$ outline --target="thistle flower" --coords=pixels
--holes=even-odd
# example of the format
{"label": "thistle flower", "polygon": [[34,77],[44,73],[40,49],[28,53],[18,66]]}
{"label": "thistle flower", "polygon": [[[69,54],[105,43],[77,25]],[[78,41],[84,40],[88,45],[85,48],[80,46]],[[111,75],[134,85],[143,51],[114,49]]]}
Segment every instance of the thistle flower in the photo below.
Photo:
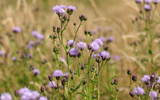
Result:
{"label": "thistle flower", "polygon": [[118,55],[116,55],[112,58],[116,61],[119,61],[120,60],[120,56]]}
{"label": "thistle flower", "polygon": [[56,77],[57,81],[61,76],[62,78],[63,74],[61,70],[55,70],[53,74],[54,77]]}
{"label": "thistle flower", "polygon": [[151,10],[151,6],[149,5],[144,5],[144,9],[147,11],[150,11]]}
{"label": "thistle flower", "polygon": [[100,47],[97,42],[93,42],[89,45],[88,49],[89,48],[93,51],[98,51]]}
{"label": "thistle flower", "polygon": [[29,44],[31,45],[35,45],[35,42],[34,41],[30,41]]}
{"label": "thistle flower", "polygon": [[3,93],[2,95],[1,93],[0,100],[12,100],[12,98],[10,94],[8,93]]}
{"label": "thistle flower", "polygon": [[42,40],[44,39],[44,36],[43,35],[36,31],[32,31],[32,36],[36,37],[37,39]]}
{"label": "thistle flower", "polygon": [[150,81],[150,76],[148,75],[144,75],[142,79],[142,80],[144,83]]}
{"label": "thistle flower", "polygon": [[47,98],[45,97],[40,97],[39,100],[47,100]]}
{"label": "thistle flower", "polygon": [[27,57],[30,58],[32,58],[34,56],[30,53],[28,53]]}
{"label": "thistle flower", "polygon": [[153,100],[157,100],[158,95],[157,92],[152,90],[153,91],[150,91],[149,95],[152,99]]}
{"label": "thistle flower", "polygon": [[141,3],[143,1],[141,0],[135,0],[137,4],[138,3]]}
{"label": "thistle flower", "polygon": [[115,40],[114,37],[110,36],[107,38],[107,43],[113,42]]}
{"label": "thistle flower", "polygon": [[72,48],[69,52],[70,57],[74,57],[78,56],[79,53],[77,49],[76,48]]}
{"label": "thistle flower", "polygon": [[67,8],[66,5],[60,5],[59,7],[65,10]]}
{"label": "thistle flower", "polygon": [[99,54],[93,54],[93,58],[100,57],[102,56],[98,53]]}
{"label": "thistle flower", "polygon": [[133,90],[133,93],[137,95],[138,97],[138,95],[142,96],[144,93],[145,95],[145,93],[144,89],[138,86],[138,87]]}
{"label": "thistle flower", "polygon": [[18,59],[16,57],[12,57],[12,61],[16,61]]}
{"label": "thistle flower", "polygon": [[75,41],[73,40],[69,40],[68,42],[68,46],[73,47],[75,45]]}
{"label": "thistle flower", "polygon": [[100,38],[104,43],[106,40],[106,38],[104,37],[100,37]]}
{"label": "thistle flower", "polygon": [[97,32],[97,30],[95,29],[91,31],[93,32],[91,33],[96,34]]}
{"label": "thistle flower", "polygon": [[33,73],[35,76],[41,73],[40,72],[38,69],[34,69],[33,72]]}
{"label": "thistle flower", "polygon": [[103,44],[103,41],[101,39],[97,39],[93,41],[95,42],[100,46],[104,45]]}
{"label": "thistle flower", "polygon": [[30,49],[28,50],[32,49],[32,45],[28,44],[30,45],[27,45],[27,49]]}
{"label": "thistle flower", "polygon": [[103,60],[110,58],[110,56],[109,52],[104,51],[103,50],[100,54]]}
{"label": "thistle flower", "polygon": [[160,85],[160,77],[158,77],[157,83],[159,83]]}
{"label": "thistle flower", "polygon": [[100,31],[102,31],[102,27],[100,26],[98,26],[97,30]]}
{"label": "thistle flower", "polygon": [[84,42],[79,42],[77,45],[77,47],[81,50],[82,50],[87,47],[86,43]]}
{"label": "thistle flower", "polygon": [[50,88],[56,87],[54,88],[58,87],[57,86],[55,82],[53,81],[51,82],[50,80],[49,85]]}
{"label": "thistle flower", "polygon": [[16,27],[12,28],[12,31],[15,33],[20,33],[21,32],[21,28],[19,27]]}
{"label": "thistle flower", "polygon": [[145,3],[149,4],[150,2],[151,4],[151,0],[145,0]]}
{"label": "thistle flower", "polygon": [[53,7],[52,10],[53,12],[57,12],[59,9],[63,9],[59,6],[57,5]]}
{"label": "thistle flower", "polygon": [[74,11],[77,9],[73,6],[69,6],[68,9]]}
{"label": "thistle flower", "polygon": [[19,91],[19,94],[22,95],[26,92],[30,92],[30,90],[28,88],[24,87],[25,88],[21,88]]}
{"label": "thistle flower", "polygon": [[36,91],[31,91],[31,93],[32,95],[30,99],[32,100],[36,100],[40,97],[40,93]]}
{"label": "thistle flower", "polygon": [[153,0],[154,4],[160,3],[160,0]]}
{"label": "thistle flower", "polygon": [[0,57],[1,55],[2,57],[3,53],[0,49]]}

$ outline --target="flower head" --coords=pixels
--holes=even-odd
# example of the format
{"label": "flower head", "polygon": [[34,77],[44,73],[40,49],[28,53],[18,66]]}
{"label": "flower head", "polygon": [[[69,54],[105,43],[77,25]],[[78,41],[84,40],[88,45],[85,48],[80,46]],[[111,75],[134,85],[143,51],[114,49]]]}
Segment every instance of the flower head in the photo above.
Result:
{"label": "flower head", "polygon": [[31,91],[31,93],[32,95],[30,99],[32,100],[36,100],[40,97],[40,93],[36,91]]}
{"label": "flower head", "polygon": [[64,15],[65,13],[65,9],[66,9],[64,5],[59,6],[57,5],[53,7],[52,10],[54,12],[57,14],[59,14]]}
{"label": "flower head", "polygon": [[12,61],[16,61],[18,59],[16,57],[12,57]]}
{"label": "flower head", "polygon": [[40,97],[39,100],[47,100],[47,98],[45,97]]}
{"label": "flower head", "polygon": [[20,33],[21,32],[21,28],[19,27],[16,27],[12,28],[12,31],[15,33]]}
{"label": "flower head", "polygon": [[67,8],[66,5],[60,5],[59,7],[65,10]]}
{"label": "flower head", "polygon": [[153,1],[155,4],[160,3],[160,0],[153,0]]}
{"label": "flower head", "polygon": [[98,51],[100,47],[97,42],[92,42],[89,46],[89,48],[93,51]]}
{"label": "flower head", "polygon": [[82,50],[87,47],[86,43],[84,42],[79,42],[77,45],[77,47],[81,50]]}
{"label": "flower head", "polygon": [[79,53],[77,49],[76,48],[72,48],[69,52],[69,54],[71,57],[75,57],[78,56]]}
{"label": "flower head", "polygon": [[156,99],[158,96],[157,92],[152,90],[153,91],[150,91],[149,95],[152,99],[153,100],[158,100]]}
{"label": "flower head", "polygon": [[106,38],[104,37],[100,37],[100,38],[104,43],[106,40]]}
{"label": "flower head", "polygon": [[0,49],[0,57],[1,55],[2,57],[3,53]]}
{"label": "flower head", "polygon": [[35,76],[41,73],[40,72],[38,69],[34,69],[33,72],[33,73]]}
{"label": "flower head", "polygon": [[26,92],[30,92],[30,90],[28,88],[24,87],[25,88],[21,88],[19,91],[19,94],[22,95]]}
{"label": "flower head", "polygon": [[110,57],[110,56],[109,52],[104,51],[103,50],[100,54],[103,60],[111,58]]}
{"label": "flower head", "polygon": [[100,57],[102,56],[98,53],[99,54],[93,54],[93,58]]}
{"label": "flower head", "polygon": [[36,37],[37,39],[42,40],[44,39],[44,36],[38,32],[37,31],[33,31],[32,34],[32,36]]}
{"label": "flower head", "polygon": [[116,55],[112,58],[116,61],[120,60],[120,56],[118,55]]}
{"label": "flower head", "polygon": [[104,45],[103,44],[103,41],[101,39],[97,39],[93,42],[95,42],[100,46]]}
{"label": "flower head", "polygon": [[108,42],[113,42],[114,41],[114,37],[110,36],[107,38],[107,42],[110,43]]}
{"label": "flower head", "polygon": [[151,4],[151,0],[145,0],[145,3],[149,4],[150,2]]}
{"label": "flower head", "polygon": [[60,70],[55,70],[53,74],[54,77],[62,77],[63,75],[62,71]]}
{"label": "flower head", "polygon": [[141,0],[135,0],[137,4],[138,3],[141,3],[143,1]]}
{"label": "flower head", "polygon": [[52,81],[49,82],[49,87],[54,88],[52,87],[57,87],[56,83],[54,81],[50,82]]}
{"label": "flower head", "polygon": [[68,42],[68,46],[73,47],[75,45],[75,41],[73,40],[69,40]]}
{"label": "flower head", "polygon": [[12,100],[12,98],[10,94],[8,93],[3,93],[2,95],[1,93],[0,100]]}
{"label": "flower head", "polygon": [[142,79],[143,82],[146,82],[150,81],[150,76],[148,75],[144,75]]}
{"label": "flower head", "polygon": [[144,5],[144,9],[147,11],[150,11],[151,10],[151,6],[149,5]]}
{"label": "flower head", "polygon": [[69,6],[68,9],[74,11],[77,9],[73,6]]}
{"label": "flower head", "polygon": [[138,87],[133,90],[133,93],[137,95],[141,95],[141,97],[144,93],[145,95],[145,93],[144,89],[138,86]]}

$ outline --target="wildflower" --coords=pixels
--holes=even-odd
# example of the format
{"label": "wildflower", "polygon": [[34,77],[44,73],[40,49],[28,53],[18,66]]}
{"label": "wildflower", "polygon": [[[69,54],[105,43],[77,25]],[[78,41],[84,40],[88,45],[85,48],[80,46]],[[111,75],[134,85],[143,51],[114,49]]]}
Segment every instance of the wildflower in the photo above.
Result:
{"label": "wildflower", "polygon": [[0,57],[1,55],[2,57],[3,53],[0,49]]}
{"label": "wildflower", "polygon": [[49,75],[48,76],[49,81],[52,81],[52,77],[53,76]]}
{"label": "wildflower", "polygon": [[60,5],[59,7],[65,10],[67,7],[64,5]]}
{"label": "wildflower", "polygon": [[37,39],[42,40],[44,39],[44,36],[36,31],[32,31],[32,36],[36,37]]}
{"label": "wildflower", "polygon": [[150,11],[151,10],[151,6],[149,5],[144,5],[144,9],[147,11]]}
{"label": "wildflower", "polygon": [[31,91],[31,93],[32,95],[30,99],[32,100],[36,100],[40,97],[40,93],[36,91]]}
{"label": "wildflower", "polygon": [[44,92],[44,87],[42,85],[40,88],[41,93],[42,92]]}
{"label": "wildflower", "polygon": [[99,54],[93,54],[93,58],[100,57],[102,56],[98,53]]}
{"label": "wildflower", "polygon": [[75,45],[75,41],[73,40],[69,40],[68,42],[68,46],[73,47]]}
{"label": "wildflower", "polygon": [[93,42],[95,42],[100,46],[104,45],[103,44],[103,41],[101,39],[97,39]]}
{"label": "wildflower", "polygon": [[130,69],[128,69],[127,72],[128,75],[132,75],[130,74],[132,73]]}
{"label": "wildflower", "polygon": [[142,79],[143,82],[146,82],[150,81],[150,76],[148,75],[144,75]]}
{"label": "wildflower", "polygon": [[21,28],[19,27],[16,27],[12,28],[12,31],[15,33],[20,33],[21,32]]}
{"label": "wildflower", "polygon": [[85,42],[79,42],[77,45],[77,47],[81,50],[82,50],[87,47]]}
{"label": "wildflower", "polygon": [[16,61],[18,59],[16,57],[12,57],[12,61]]}
{"label": "wildflower", "polygon": [[153,82],[155,81],[155,75],[153,73],[150,77],[150,81]]}
{"label": "wildflower", "polygon": [[109,52],[104,51],[103,50],[100,54],[103,60],[110,58],[110,56]]}
{"label": "wildflower", "polygon": [[91,33],[96,34],[97,32],[97,30],[95,29],[91,31],[93,32]]}
{"label": "wildflower", "polygon": [[138,87],[133,90],[133,93],[137,95],[138,97],[138,95],[142,96],[144,93],[145,95],[145,93],[144,89],[138,86]]}
{"label": "wildflower", "polygon": [[151,4],[151,0],[145,0],[145,3],[149,4],[150,2]]}
{"label": "wildflower", "polygon": [[157,83],[159,83],[160,85],[160,77],[158,77]]}
{"label": "wildflower", "polygon": [[160,0],[153,0],[154,4],[160,3]]}
{"label": "wildflower", "polygon": [[56,89],[57,86],[55,82],[54,81],[50,82],[52,81],[49,82],[49,87],[53,88],[54,86]]}
{"label": "wildflower", "polygon": [[79,53],[77,49],[76,48],[72,48],[69,52],[70,57],[74,57],[78,56]]}
{"label": "wildflower", "polygon": [[45,97],[40,97],[39,100],[47,100],[47,98]]}
{"label": "wildflower", "polygon": [[63,9],[59,6],[57,5],[53,7],[52,10],[53,12],[58,13],[56,12],[60,9]]}
{"label": "wildflower", "polygon": [[69,6],[67,10],[67,14],[68,13],[71,15],[73,12],[74,11],[77,9],[73,6]]}
{"label": "wildflower", "polygon": [[1,93],[0,100],[12,100],[12,98],[10,94],[8,93],[3,93],[2,95]]}
{"label": "wildflower", "polygon": [[100,37],[100,38],[104,43],[106,40],[106,38],[104,37]]}
{"label": "wildflower", "polygon": [[93,51],[98,51],[100,47],[97,42],[93,42],[87,47]]}
{"label": "wildflower", "polygon": [[115,40],[114,37],[110,36],[107,38],[107,43],[113,42]]}
{"label": "wildflower", "polygon": [[35,76],[41,73],[40,72],[38,69],[34,69],[33,72],[33,73]]}
{"label": "wildflower", "polygon": [[61,76],[62,78],[63,74],[61,70],[55,70],[53,74],[54,77],[56,77],[57,81]]}
{"label": "wildflower", "polygon": [[141,0],[135,0],[137,4],[138,3],[141,3],[143,1]]}
{"label": "wildflower", "polygon": [[158,96],[157,92],[152,90],[153,91],[150,91],[149,95],[152,99],[153,100],[158,100],[156,99]]}
{"label": "wildflower", "polygon": [[120,60],[120,56],[118,55],[116,55],[112,58],[116,61],[119,61]]}
{"label": "wildflower", "polygon": [[102,31],[102,27],[100,26],[99,25],[97,30],[99,31]]}
{"label": "wildflower", "polygon": [[116,77],[114,80],[114,84],[117,85],[118,83],[118,79]]}
{"label": "wildflower", "polygon": [[34,56],[30,53],[28,53],[27,57],[30,58],[32,58]]}
{"label": "wildflower", "polygon": [[32,49],[32,45],[28,44],[30,45],[27,45],[27,49],[30,49],[28,50]]}
{"label": "wildflower", "polygon": [[135,81],[137,81],[137,77],[136,74],[133,74],[132,76],[132,80]]}
{"label": "wildflower", "polygon": [[29,44],[30,45],[35,45],[35,42],[34,41],[30,41]]}
{"label": "wildflower", "polygon": [[21,100],[31,100],[32,96],[32,93],[29,91],[26,92],[22,94],[24,95],[21,95]]}
{"label": "wildflower", "polygon": [[19,94],[22,95],[26,92],[30,92],[30,90],[28,88],[24,87],[25,88],[21,88],[19,91]]}

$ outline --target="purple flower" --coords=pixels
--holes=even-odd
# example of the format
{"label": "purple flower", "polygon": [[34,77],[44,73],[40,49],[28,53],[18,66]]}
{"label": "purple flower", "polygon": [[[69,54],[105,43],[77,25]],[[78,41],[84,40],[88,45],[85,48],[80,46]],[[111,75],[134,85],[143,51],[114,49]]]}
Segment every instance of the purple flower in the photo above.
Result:
{"label": "purple flower", "polygon": [[0,57],[1,55],[2,57],[3,53],[0,49]]}
{"label": "purple flower", "polygon": [[29,98],[32,100],[36,100],[40,97],[40,93],[36,91],[31,91],[32,96]]}
{"label": "purple flower", "polygon": [[30,53],[28,53],[27,57],[30,58],[32,58],[34,56]]}
{"label": "purple flower", "polygon": [[28,50],[32,49],[32,45],[28,44],[30,45],[27,45],[27,49],[30,49]]}
{"label": "purple flower", "polygon": [[12,57],[12,61],[16,61],[18,59],[16,57]]}
{"label": "purple flower", "polygon": [[60,5],[59,7],[65,10],[67,8],[66,5]]}
{"label": "purple flower", "polygon": [[107,43],[112,42],[114,41],[114,37],[110,36],[107,38]]}
{"label": "purple flower", "polygon": [[118,55],[116,55],[112,58],[116,61],[120,60],[120,56]]}
{"label": "purple flower", "polygon": [[34,69],[33,72],[33,73],[35,76],[41,73],[40,72],[38,69]]}
{"label": "purple flower", "polygon": [[103,44],[103,41],[101,39],[97,39],[93,41],[95,42],[100,46],[104,45]]}
{"label": "purple flower", "polygon": [[64,73],[63,76],[68,77],[69,75],[69,73]]}
{"label": "purple flower", "polygon": [[102,56],[98,53],[99,54],[93,54],[93,58],[101,57]]}
{"label": "purple flower", "polygon": [[97,30],[99,31],[102,31],[102,27],[100,26],[99,25]]}
{"label": "purple flower", "polygon": [[84,42],[79,42],[77,45],[77,47],[81,50],[82,50],[87,47],[86,43]]}
{"label": "purple flower", "polygon": [[159,83],[160,85],[160,77],[158,77],[157,83]]}
{"label": "purple flower", "polygon": [[36,34],[40,34],[36,31],[32,31],[32,36],[36,37],[38,35]]}
{"label": "purple flower", "polygon": [[133,90],[133,93],[137,95],[137,96],[140,95],[142,96],[144,93],[145,95],[145,93],[144,89],[138,86],[138,87]]}
{"label": "purple flower", "polygon": [[153,91],[150,91],[149,95],[152,99],[153,100],[157,100],[158,95],[157,92],[152,90]]}
{"label": "purple flower", "polygon": [[143,82],[149,82],[150,80],[150,76],[148,75],[144,75],[142,79]]}
{"label": "purple flower", "polygon": [[147,11],[150,11],[151,10],[151,6],[149,5],[144,5],[144,9]]}
{"label": "purple flower", "polygon": [[92,30],[92,33],[95,34],[97,33],[97,30],[93,29],[95,30]]}
{"label": "purple flower", "polygon": [[77,9],[73,6],[69,6],[68,9],[74,11]]}
{"label": "purple flower", "polygon": [[145,0],[145,3],[149,4],[150,2],[151,4],[151,0]]}
{"label": "purple flower", "polygon": [[141,0],[134,0],[138,3],[141,3],[143,1]]}
{"label": "purple flower", "polygon": [[51,82],[50,80],[49,85],[50,88],[57,87],[56,83],[53,81]]}
{"label": "purple flower", "polygon": [[69,55],[72,57],[76,57],[79,53],[77,49],[76,48],[72,48],[69,52]]}
{"label": "purple flower", "polygon": [[37,39],[42,40],[44,39],[44,36],[36,31],[33,31],[32,34],[32,36],[36,37]]}
{"label": "purple flower", "polygon": [[57,14],[61,14],[64,15],[65,13],[65,9],[64,11],[65,7],[64,5],[59,6],[57,5],[53,7],[52,10],[54,12]]}
{"label": "purple flower", "polygon": [[63,15],[65,14],[65,10],[64,9],[60,9],[55,13]]}
{"label": "purple flower", "polygon": [[97,42],[92,42],[89,46],[89,48],[93,51],[98,51],[100,47]]}
{"label": "purple flower", "polygon": [[160,0],[153,0],[153,1],[155,4],[160,3]]}
{"label": "purple flower", "polygon": [[39,100],[47,100],[47,98],[45,97],[40,97]]}
{"label": "purple flower", "polygon": [[59,6],[57,5],[52,8],[53,12],[57,12],[59,9],[63,9]]}
{"label": "purple flower", "polygon": [[69,40],[68,42],[68,46],[73,47],[75,45],[75,41],[73,40]]}
{"label": "purple flower", "polygon": [[15,27],[11,29],[13,30],[12,31],[15,33],[20,33],[21,31],[20,27]]}
{"label": "purple flower", "polygon": [[26,92],[30,92],[30,90],[28,88],[24,87],[25,88],[21,88],[19,91],[19,94],[22,95]]}
{"label": "purple flower", "polygon": [[55,70],[53,74],[54,77],[62,77],[63,75],[62,71],[60,70]]}
{"label": "purple flower", "polygon": [[100,37],[100,38],[104,43],[106,40],[106,38],[104,37]]}
{"label": "purple flower", "polygon": [[111,58],[110,57],[110,56],[109,52],[104,51],[103,50],[100,54],[103,60]]}
{"label": "purple flower", "polygon": [[35,45],[35,42],[34,41],[30,41],[29,44],[31,45]]}
{"label": "purple flower", "polygon": [[12,98],[10,94],[8,93],[3,93],[2,95],[1,93],[0,100],[12,100]]}

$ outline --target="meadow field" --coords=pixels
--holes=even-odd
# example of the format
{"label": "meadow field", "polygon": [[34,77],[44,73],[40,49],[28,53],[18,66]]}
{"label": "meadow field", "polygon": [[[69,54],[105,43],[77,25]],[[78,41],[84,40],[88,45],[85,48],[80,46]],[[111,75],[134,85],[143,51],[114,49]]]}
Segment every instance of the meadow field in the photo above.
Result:
{"label": "meadow field", "polygon": [[160,71],[160,16],[160,0],[0,0],[0,100],[127,100],[131,99],[134,100],[159,100],[160,86],[160,79],[159,75]]}

